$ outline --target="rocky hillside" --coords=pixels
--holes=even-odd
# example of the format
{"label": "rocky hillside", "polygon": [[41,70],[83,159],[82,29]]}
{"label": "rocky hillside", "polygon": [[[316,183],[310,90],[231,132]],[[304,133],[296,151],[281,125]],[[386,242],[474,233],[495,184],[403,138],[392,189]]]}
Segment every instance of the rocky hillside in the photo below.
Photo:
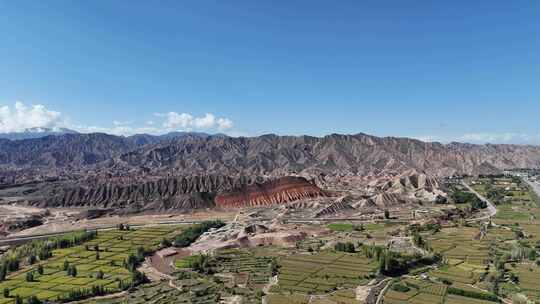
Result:
{"label": "rocky hillside", "polygon": [[[326,188],[342,190],[344,185],[351,191],[373,183],[378,187],[377,197],[364,203],[372,205],[398,204],[403,200],[420,199],[437,200],[440,196],[436,178],[456,174],[478,174],[493,173],[512,168],[540,168],[540,146],[486,145],[426,143],[415,139],[388,137],[382,138],[363,134],[351,135],[329,135],[324,137],[267,135],[247,138],[193,133],[174,133],[163,136],[138,135],[129,137],[121,137],[104,134],[71,134],[13,141],[0,138],[0,187],[5,188],[32,183],[37,188],[25,189],[24,196],[31,195],[30,203],[42,206],[95,206],[109,208],[128,208],[136,210],[186,209],[211,207],[215,204],[225,207],[245,205],[263,205],[322,195],[319,188],[311,183],[294,178],[280,179],[289,176],[303,176]],[[268,185],[256,182],[276,180]]]}
{"label": "rocky hillside", "polygon": [[250,206],[250,207],[259,206],[264,206],[288,203],[293,201],[308,198],[323,197],[328,195],[316,186],[305,179],[301,177],[293,177],[289,176],[261,183],[254,183],[250,185],[244,185],[227,192],[219,194],[215,200],[217,206],[224,208],[234,208]]}
{"label": "rocky hillside", "polygon": [[477,145],[454,143],[446,145],[438,143],[427,143],[413,139],[389,137],[381,138],[363,134],[351,135],[339,135],[335,134],[320,138],[305,136],[298,137],[269,135],[249,138],[214,137],[202,138],[187,138],[167,143],[144,147],[122,155],[115,161],[127,167],[142,166],[156,169],[173,167],[189,172],[226,172],[230,174],[265,174],[284,175],[288,173],[327,174],[364,174],[387,171],[402,172],[412,169],[436,176],[446,176],[454,174],[471,174],[486,173],[504,169],[520,167],[540,167],[540,147],[532,146],[502,145]]}
{"label": "rocky hillside", "polygon": [[128,184],[114,183],[104,183],[93,186],[75,183],[67,183],[43,184],[39,189],[32,193],[32,197],[28,204],[41,207],[92,207],[121,209],[128,209],[132,211],[145,211],[149,210],[156,211],[172,209],[183,210],[215,207],[214,200],[216,193],[227,191],[257,182],[262,182],[262,179],[252,179],[248,177],[234,177],[206,175],[174,178],[166,178],[139,183]]}
{"label": "rocky hillside", "polygon": [[225,209],[252,206],[261,206],[281,204],[301,199],[327,196],[326,192],[301,177],[285,177],[272,180],[266,180],[262,178],[236,177],[217,175],[206,175],[174,178],[166,178],[139,183],[135,183],[124,185],[120,183],[104,183],[93,186],[76,183],[44,183],[37,187],[28,200],[29,205],[43,207],[82,207],[116,209],[123,209],[135,211],[189,210],[205,208],[220,207]]}
{"label": "rocky hillside", "polygon": [[209,135],[202,133],[189,133],[175,132],[159,136],[140,134],[127,137],[110,135],[102,133],[82,134],[74,133],[17,140],[0,138],[0,166],[18,168],[24,167],[60,168],[71,167],[76,168],[105,162],[142,147],[148,147],[157,143],[165,143],[184,138],[204,138]]}
{"label": "rocky hillside", "polygon": [[512,145],[476,145],[456,143],[447,144],[431,143],[405,138],[386,137],[382,138],[363,134],[351,135],[330,135],[325,137],[264,135],[259,137],[237,138],[222,136],[205,136],[185,134],[174,136],[159,136],[140,135],[129,137],[96,134],[73,134],[15,141],[0,139],[0,168],[6,172],[23,168],[39,169],[43,172],[65,172],[67,168],[72,172],[81,168],[84,172],[90,167],[98,171],[131,172],[138,176],[142,169],[158,176],[173,173],[177,175],[209,174],[228,175],[263,175],[282,176],[298,173],[314,176],[321,174],[346,174],[363,175],[386,172],[400,173],[412,169],[435,176],[446,176],[454,174],[469,174],[490,173],[509,168],[540,168],[540,147]]}

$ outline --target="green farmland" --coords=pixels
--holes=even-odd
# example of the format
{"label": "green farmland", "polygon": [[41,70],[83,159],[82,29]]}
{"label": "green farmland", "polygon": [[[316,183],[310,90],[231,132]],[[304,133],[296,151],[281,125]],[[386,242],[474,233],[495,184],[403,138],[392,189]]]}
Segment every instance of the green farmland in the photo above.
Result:
{"label": "green farmland", "polygon": [[465,296],[459,294],[455,288],[451,288],[444,284],[435,282],[415,279],[406,279],[393,284],[384,296],[383,303],[388,304],[465,304],[469,303],[478,304],[488,304],[499,303],[495,296],[475,291],[469,291],[470,293]]}
{"label": "green farmland", "polygon": [[[51,301],[68,296],[71,292],[88,289],[94,286],[100,286],[108,293],[116,292],[131,284],[132,276],[129,270],[123,265],[125,260],[131,255],[135,254],[138,247],[142,247],[149,251],[155,250],[160,240],[174,232],[178,227],[169,226],[165,227],[155,227],[124,231],[114,230],[99,232],[97,237],[78,246],[52,250],[52,257],[29,266],[10,274],[0,285],[0,290],[9,290],[9,297],[0,296],[0,303],[5,304],[14,303],[17,296],[24,300],[34,296],[43,301]],[[76,274],[68,275],[68,271],[64,270],[66,265],[76,269]],[[29,282],[28,273],[32,274],[33,279]],[[39,268],[43,270],[41,274]]]}
{"label": "green farmland", "polygon": [[280,259],[279,284],[273,291],[280,292],[317,293],[325,293],[338,288],[352,288],[367,282],[366,277],[370,275],[375,269],[377,264],[372,260],[358,254],[350,254],[330,252],[325,252],[312,255],[293,255]]}
{"label": "green farmland", "polygon": [[182,272],[177,274],[178,278],[169,284],[166,282],[157,282],[141,285],[127,295],[117,297],[109,299],[93,300],[88,300],[83,303],[88,304],[168,304],[172,303],[211,304],[218,303],[219,297],[220,286],[203,276],[193,273],[186,273]]}
{"label": "green farmland", "polygon": [[251,252],[247,250],[235,249],[229,249],[225,250],[221,250],[215,254],[218,262],[218,266],[217,271],[221,273],[233,273],[236,282],[242,282],[241,285],[260,286],[268,283],[268,281],[272,274],[271,264],[272,266],[272,258],[256,256]]}

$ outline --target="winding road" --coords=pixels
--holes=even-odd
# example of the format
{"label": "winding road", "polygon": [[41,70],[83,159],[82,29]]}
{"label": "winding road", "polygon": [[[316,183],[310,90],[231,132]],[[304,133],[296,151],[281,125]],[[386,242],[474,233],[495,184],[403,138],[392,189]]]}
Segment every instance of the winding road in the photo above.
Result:
{"label": "winding road", "polygon": [[530,179],[525,178],[524,179],[531,187],[537,195],[538,196],[540,197],[540,184],[539,182],[535,182],[528,180]]}
{"label": "winding road", "polygon": [[477,196],[480,200],[484,201],[487,205],[486,210],[487,208],[487,215],[481,217],[475,218],[468,220],[469,221],[479,221],[488,220],[496,215],[498,211],[497,210],[494,204],[490,202],[490,201],[480,194],[466,183],[466,182],[463,181],[462,183],[469,191]]}

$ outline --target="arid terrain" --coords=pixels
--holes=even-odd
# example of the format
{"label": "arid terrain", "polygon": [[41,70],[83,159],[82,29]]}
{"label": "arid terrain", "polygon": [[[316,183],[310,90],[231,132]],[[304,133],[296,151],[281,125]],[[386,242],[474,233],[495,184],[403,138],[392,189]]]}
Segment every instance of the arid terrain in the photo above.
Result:
{"label": "arid terrain", "polygon": [[1,243],[4,275],[0,287],[7,290],[0,303],[16,303],[18,298],[56,303],[142,303],[144,298],[153,303],[327,303],[470,303],[517,302],[516,294],[530,301],[540,300],[537,252],[538,174],[540,148],[527,146],[448,144],[428,143],[402,138],[381,138],[365,135],[331,135],[323,138],[264,136],[256,138],[237,138],[184,134],[166,137],[117,137],[100,134],[68,134],[57,136],[2,142],[0,149],[2,171],[0,193]]}

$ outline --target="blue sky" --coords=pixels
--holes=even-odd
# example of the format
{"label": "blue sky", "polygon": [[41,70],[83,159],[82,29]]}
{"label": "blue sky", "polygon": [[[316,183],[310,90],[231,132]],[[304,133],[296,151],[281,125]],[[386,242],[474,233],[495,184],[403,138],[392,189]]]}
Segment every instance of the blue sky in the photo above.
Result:
{"label": "blue sky", "polygon": [[224,132],[233,135],[258,135],[263,133],[324,135],[330,133],[368,133],[378,135],[408,136],[445,141],[540,143],[540,1],[528,1],[247,1],[4,1],[0,1],[0,131],[18,130],[30,126],[67,126],[83,131],[103,131],[120,134],[143,132],[158,133],[174,130]]}

